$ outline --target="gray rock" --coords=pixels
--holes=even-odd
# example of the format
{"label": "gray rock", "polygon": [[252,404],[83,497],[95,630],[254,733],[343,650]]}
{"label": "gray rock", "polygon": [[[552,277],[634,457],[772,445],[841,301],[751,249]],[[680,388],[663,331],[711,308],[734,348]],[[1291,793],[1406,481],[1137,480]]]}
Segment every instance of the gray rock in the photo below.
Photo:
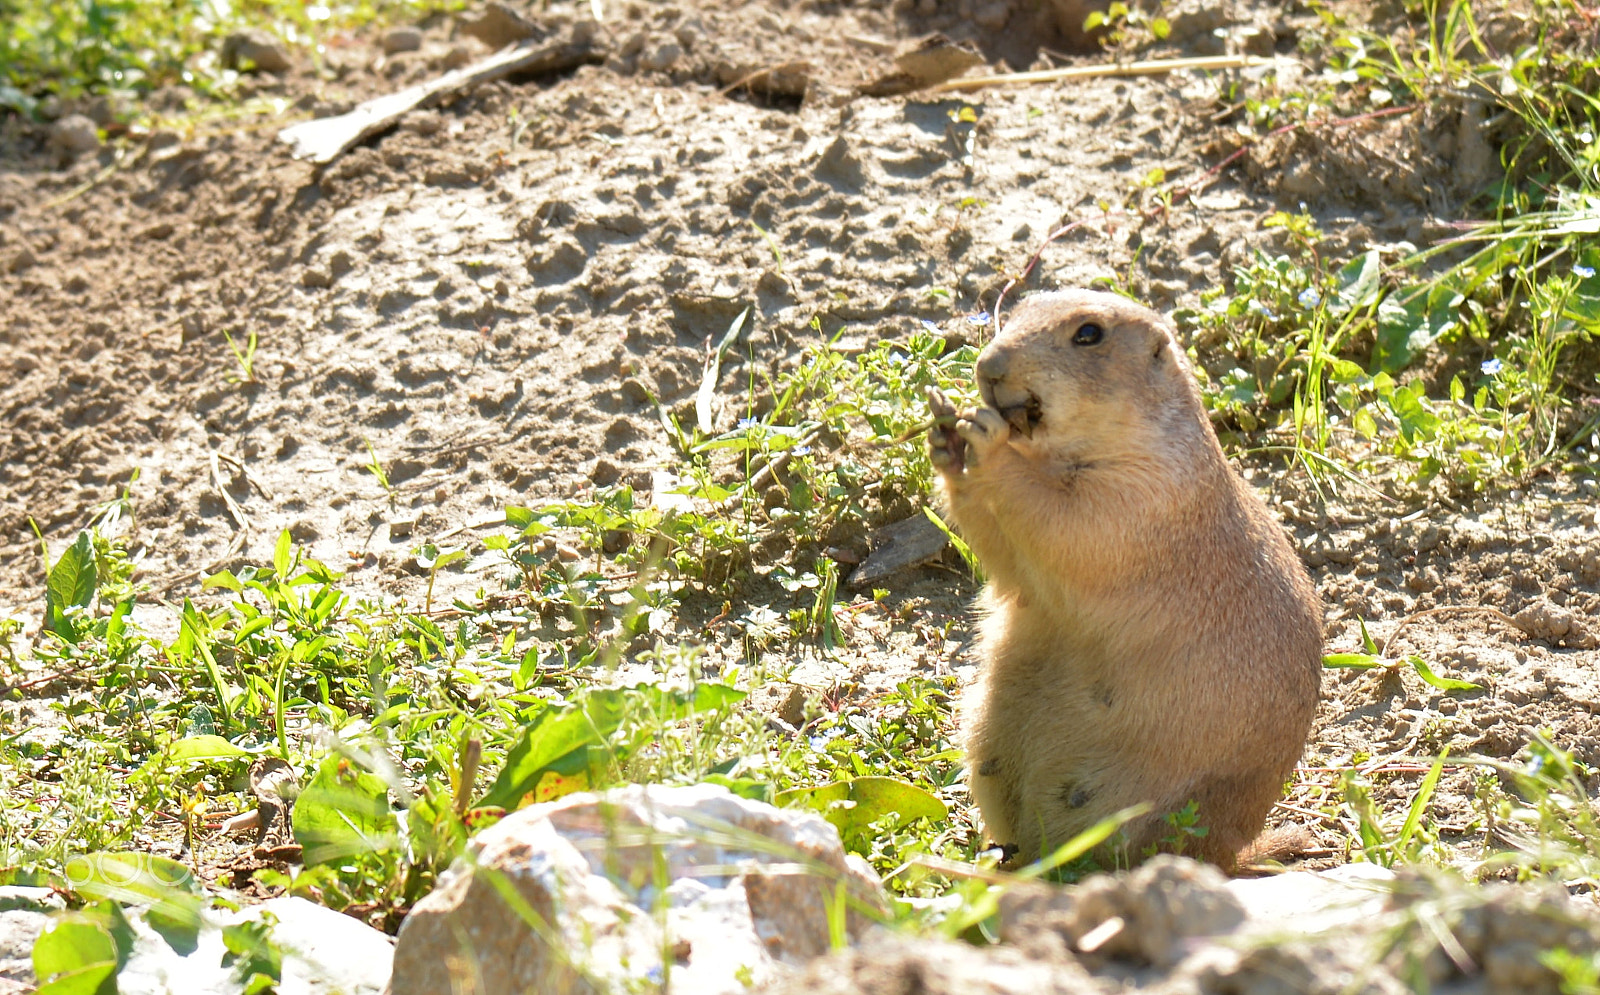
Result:
{"label": "gray rock", "polygon": [[94,152],[100,148],[101,142],[96,124],[88,117],[77,113],[61,118],[50,127],[49,139],[51,146],[68,158],[75,158],[86,153]]}
{"label": "gray rock", "polygon": [[43,912],[57,911],[65,908],[65,903],[60,894],[47,887],[5,886],[0,888],[0,911],[22,910],[26,911]]}
{"label": "gray rock", "polygon": [[279,40],[266,31],[257,28],[232,33],[225,39],[222,51],[222,60],[225,67],[246,71],[252,70],[277,74],[286,71],[292,66],[286,50]]}
{"label": "gray rock", "polygon": [[13,982],[30,987],[37,983],[32,966],[32,949],[50,918],[45,912],[11,908],[0,912],[0,992],[6,992],[5,982]]}
{"label": "gray rock", "polygon": [[[429,995],[467,988],[486,995],[536,991],[543,995],[645,988],[684,995],[734,995],[771,977],[785,964],[798,966],[830,951],[829,907],[838,886],[846,888],[853,906],[882,906],[876,878],[860,861],[845,857],[835,828],[814,813],[786,810],[735,796],[718,785],[702,784],[686,787],[630,786],[600,795],[584,793],[520,810],[473,838],[468,852],[410,912],[397,939],[391,995]],[[849,937],[859,936],[869,921],[852,910],[845,925]]]}
{"label": "gray rock", "polygon": [[384,53],[389,55],[420,50],[422,43],[422,32],[414,26],[400,26],[390,30],[384,35],[383,42]]}

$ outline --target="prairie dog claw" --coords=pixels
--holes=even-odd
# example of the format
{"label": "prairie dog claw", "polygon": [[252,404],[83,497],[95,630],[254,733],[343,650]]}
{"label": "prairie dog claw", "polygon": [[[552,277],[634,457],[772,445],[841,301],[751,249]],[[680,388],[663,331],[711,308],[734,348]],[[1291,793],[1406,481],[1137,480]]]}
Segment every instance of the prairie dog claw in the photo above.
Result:
{"label": "prairie dog claw", "polygon": [[959,474],[1008,438],[1011,428],[1000,413],[984,406],[960,412],[943,392],[929,385],[926,390],[933,422],[928,434],[930,460],[936,468],[947,474]]}

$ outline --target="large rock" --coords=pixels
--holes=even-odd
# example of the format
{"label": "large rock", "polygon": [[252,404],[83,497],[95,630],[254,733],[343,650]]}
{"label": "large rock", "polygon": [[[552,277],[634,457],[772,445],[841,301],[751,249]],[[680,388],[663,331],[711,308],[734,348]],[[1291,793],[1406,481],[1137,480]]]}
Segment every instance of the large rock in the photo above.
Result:
{"label": "large rock", "polygon": [[633,786],[598,795],[586,793],[517,811],[473,839],[467,854],[408,915],[398,936],[391,995],[423,995],[469,989],[484,995],[536,992],[542,995],[647,988],[694,995],[741,992],[781,971],[780,965],[799,965],[830,950],[834,924],[852,941],[871,921],[863,912],[881,904],[876,879],[859,859],[845,857],[835,828],[815,814],[774,808],[708,784],[677,788]]}
{"label": "large rock", "polygon": [[[198,935],[174,948],[164,934],[150,925],[142,909],[126,910],[134,936],[133,949],[116,979],[119,995],[239,995],[245,987],[235,968],[224,960],[227,954],[222,935],[223,927],[261,919],[268,912],[277,920],[269,932],[270,942],[282,953],[280,992],[307,995],[380,995],[389,977],[393,949],[390,937],[350,917],[301,898],[283,897],[234,912],[204,912]],[[0,930],[4,929],[4,917],[35,914],[0,911]],[[9,956],[0,947],[0,957]]]}

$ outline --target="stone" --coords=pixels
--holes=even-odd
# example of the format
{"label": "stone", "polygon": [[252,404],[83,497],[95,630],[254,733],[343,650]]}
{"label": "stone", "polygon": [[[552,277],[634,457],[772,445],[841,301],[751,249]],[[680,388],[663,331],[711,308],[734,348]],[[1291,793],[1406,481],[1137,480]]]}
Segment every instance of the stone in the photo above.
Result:
{"label": "stone", "polygon": [[683,56],[683,48],[677,42],[662,42],[641,54],[638,61],[640,68],[652,71],[667,71]]}
{"label": "stone", "polygon": [[1353,863],[1318,872],[1292,871],[1264,878],[1230,880],[1227,886],[1245,911],[1244,933],[1290,931],[1308,934],[1356,927],[1379,916],[1384,909],[1388,893],[1384,887],[1396,877],[1393,872],[1377,864]]}
{"label": "stone", "polygon": [[282,991],[295,991],[317,995],[380,995],[389,978],[393,950],[391,938],[353,918],[301,898],[282,897],[232,913],[203,912],[203,924],[192,951],[178,952],[146,922],[142,912],[128,910],[135,937],[134,948],[116,981],[120,995],[150,995],[180,991],[190,995],[236,995],[242,988],[231,967],[223,967],[222,927],[260,919],[265,911],[278,920],[271,930],[271,940],[282,952]]}
{"label": "stone", "polygon": [[266,31],[258,29],[250,29],[229,34],[223,43],[222,58],[224,66],[242,71],[255,71],[277,74],[285,72],[292,66],[286,50],[279,40]]}
{"label": "stone", "polygon": [[74,159],[81,155],[96,151],[100,148],[101,142],[96,124],[88,117],[77,113],[61,118],[50,127],[49,138],[50,145],[67,159]]}
{"label": "stone", "polygon": [[421,995],[469,988],[484,995],[536,991],[548,995],[645,987],[685,995],[732,995],[830,951],[829,910],[842,887],[853,909],[844,917],[847,938],[858,938],[870,922],[857,908],[882,908],[876,879],[859,859],[845,857],[835,828],[815,813],[781,809],[737,796],[716,784],[683,787],[631,786],[600,794],[581,793],[514,812],[470,841],[467,855],[441,876],[436,890],[418,902],[401,926],[395,957],[391,995]]}
{"label": "stone", "polygon": [[383,49],[386,55],[418,51],[422,44],[422,31],[414,26],[400,26],[387,31],[383,38]]}
{"label": "stone", "polygon": [[0,270],[9,273],[19,273],[38,264],[37,256],[30,247],[24,245],[13,250],[0,254]]}

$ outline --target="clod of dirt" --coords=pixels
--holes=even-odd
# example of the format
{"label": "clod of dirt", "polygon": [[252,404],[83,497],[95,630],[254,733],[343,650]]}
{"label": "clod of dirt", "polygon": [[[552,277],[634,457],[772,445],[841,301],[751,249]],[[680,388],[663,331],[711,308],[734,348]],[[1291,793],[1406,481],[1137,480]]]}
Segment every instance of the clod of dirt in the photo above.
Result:
{"label": "clod of dirt", "polygon": [[74,159],[81,155],[99,150],[101,143],[98,130],[93,120],[83,114],[74,114],[60,119],[51,126],[49,136],[50,145],[66,160]]}
{"label": "clod of dirt", "polygon": [[1228,888],[1226,877],[1214,867],[1171,855],[1159,855],[1127,876],[1098,875],[1069,890],[1042,885],[1014,888],[1000,899],[1001,938],[1033,951],[1063,945],[1091,958],[1091,964],[1107,959],[1172,968],[1189,953],[1191,939],[1231,933],[1245,921],[1245,909]]}
{"label": "clod of dirt", "polygon": [[1574,612],[1541,598],[1527,606],[1513,617],[1513,623],[1527,635],[1554,645],[1578,649],[1592,649],[1598,647],[1600,643]]}
{"label": "clod of dirt", "polygon": [[386,55],[392,55],[400,53],[418,51],[422,44],[422,32],[414,26],[400,26],[392,29],[385,34],[383,40],[383,49]]}
{"label": "clod of dirt", "polygon": [[285,72],[290,68],[291,62],[285,49],[276,38],[258,28],[232,33],[224,41],[221,57],[225,67],[246,71],[252,70],[277,74]]}
{"label": "clod of dirt", "polygon": [[[1481,890],[1450,877],[1413,874],[1402,877],[1389,898],[1389,908],[1405,928],[1388,964],[1398,970],[1402,959],[1421,966],[1431,986],[1436,987],[1480,975],[1490,995],[1554,995],[1563,990],[1558,973],[1543,963],[1542,952],[1561,948],[1578,957],[1591,957],[1600,946],[1600,927],[1591,914],[1585,916],[1560,886],[1548,881],[1515,886],[1495,885]],[[1445,929],[1456,944],[1453,951],[1439,939]]]}
{"label": "clod of dirt", "polygon": [[461,33],[479,40],[496,49],[527,38],[542,35],[539,26],[502,2],[491,2],[477,17],[463,18],[461,24]]}
{"label": "clod of dirt", "polygon": [[969,45],[955,43],[943,35],[936,34],[924,39],[916,46],[895,56],[893,71],[877,78],[859,88],[860,93],[870,96],[888,96],[911,92],[960,75],[985,61],[982,55]]}
{"label": "clod of dirt", "polygon": [[907,940],[884,936],[871,944],[814,962],[806,971],[760,990],[763,995],[933,995],[1097,995],[1122,990],[1117,984],[1097,981],[1073,960],[1051,961],[1036,959],[1008,946],[983,948],[945,941]]}

